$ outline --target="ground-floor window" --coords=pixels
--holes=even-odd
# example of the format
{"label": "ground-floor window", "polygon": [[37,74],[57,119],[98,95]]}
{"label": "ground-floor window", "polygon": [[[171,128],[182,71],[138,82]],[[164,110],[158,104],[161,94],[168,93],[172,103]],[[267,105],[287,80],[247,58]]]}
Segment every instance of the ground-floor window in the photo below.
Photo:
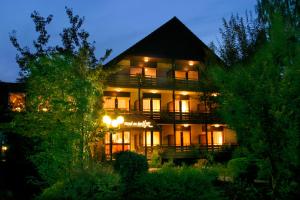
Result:
{"label": "ground-floor window", "polygon": [[223,131],[211,131],[209,132],[208,133],[208,144],[211,145],[211,144],[216,145],[222,145],[223,143]]}
{"label": "ground-floor window", "polygon": [[[153,146],[151,145],[155,146],[160,145],[160,132],[158,131],[154,131],[152,132],[153,134],[152,138],[151,135],[151,131],[147,131],[146,134],[147,146]],[[143,146],[145,146],[145,141],[143,136]]]}
{"label": "ground-floor window", "polygon": [[[112,153],[117,153],[115,152],[130,150],[130,131],[118,131],[120,132],[115,132],[112,136]],[[110,150],[110,133],[107,133],[105,136],[105,144],[106,150],[105,148],[106,154],[109,154]]]}

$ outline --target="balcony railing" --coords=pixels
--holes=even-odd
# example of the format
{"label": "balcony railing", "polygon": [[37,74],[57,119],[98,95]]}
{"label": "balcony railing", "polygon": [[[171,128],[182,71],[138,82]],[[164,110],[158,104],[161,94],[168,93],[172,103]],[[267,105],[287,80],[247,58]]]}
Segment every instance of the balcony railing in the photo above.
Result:
{"label": "balcony railing", "polygon": [[[185,123],[209,123],[207,124],[216,123],[222,123],[222,121],[220,117],[215,113],[196,113],[170,112],[166,111],[156,112],[145,112],[117,110],[119,114],[128,115],[143,115],[148,118],[153,120],[157,123]],[[115,111],[111,110],[111,112],[116,112],[116,109]]]}
{"label": "balcony railing", "polygon": [[[233,150],[233,149],[237,147],[237,145],[233,144],[226,144],[222,145],[207,145],[209,146],[204,145],[200,145],[182,146],[162,145],[157,146],[153,147],[149,146],[147,148],[147,158],[151,158],[153,151],[157,151],[161,158],[165,159],[174,158],[172,159],[183,158],[200,158],[205,156],[207,152],[220,152],[218,153],[225,152],[229,152]],[[138,153],[145,154],[145,147],[140,147],[137,151]]]}
{"label": "balcony railing", "polygon": [[110,86],[121,87],[137,88],[158,89],[172,89],[176,90],[197,91],[203,91],[204,89],[203,85],[198,81],[192,80],[181,80],[165,77],[158,77],[154,78],[148,77],[134,76],[116,75],[112,75],[114,76],[110,76],[107,80],[107,84]]}

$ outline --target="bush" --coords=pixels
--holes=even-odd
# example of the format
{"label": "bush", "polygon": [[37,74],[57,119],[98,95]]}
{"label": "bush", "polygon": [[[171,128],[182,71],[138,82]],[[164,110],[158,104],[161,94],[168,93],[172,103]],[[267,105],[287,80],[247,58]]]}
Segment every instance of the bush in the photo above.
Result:
{"label": "bush", "polygon": [[147,172],[148,170],[148,165],[146,157],[142,155],[129,151],[125,151],[115,154],[116,160],[114,164],[114,168],[120,175],[122,179],[125,183],[129,183],[135,180],[136,177],[143,173]]}
{"label": "bush", "polygon": [[202,199],[201,200],[221,199],[216,189],[213,184],[217,177],[216,173],[206,170],[202,170],[188,167],[174,168],[166,167],[154,173],[146,173],[139,177],[136,181],[134,187],[132,191],[135,191],[128,195],[128,199],[135,200],[154,200],[158,199],[179,200],[192,200]]}
{"label": "bush", "polygon": [[151,159],[150,164],[151,167],[157,167],[155,168],[161,167],[161,163],[162,163],[161,157],[159,155],[158,150],[159,149],[155,148],[153,150]]}
{"label": "bush", "polygon": [[257,175],[258,168],[257,167],[255,163],[251,160],[245,157],[240,157],[242,158],[236,158],[229,161],[227,166],[230,174],[234,180],[245,181],[249,183],[253,182]]}
{"label": "bush", "polygon": [[69,180],[60,181],[56,183],[50,187],[44,190],[43,193],[36,199],[47,200],[78,200],[92,200],[96,199],[111,200],[116,200],[121,199],[120,180],[119,176],[117,174],[113,173],[112,169],[106,168],[102,168],[98,167],[93,169],[80,170],[72,173]]}

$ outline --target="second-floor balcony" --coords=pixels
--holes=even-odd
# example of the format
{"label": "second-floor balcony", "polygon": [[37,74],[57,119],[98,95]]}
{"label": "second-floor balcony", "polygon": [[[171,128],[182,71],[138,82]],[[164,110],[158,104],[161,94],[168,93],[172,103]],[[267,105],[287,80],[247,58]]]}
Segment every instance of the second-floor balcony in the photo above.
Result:
{"label": "second-floor balcony", "polygon": [[202,123],[206,123],[210,124],[215,123],[222,123],[222,121],[220,117],[215,113],[204,113],[180,112],[176,112],[162,111],[158,112],[140,111],[142,112],[136,111],[116,110],[111,109],[113,110],[105,110],[107,111],[121,114],[126,118],[127,115],[142,115],[149,119],[153,120],[158,124],[162,124],[166,123],[170,124],[175,123],[189,123],[191,124],[196,123],[194,124]]}
{"label": "second-floor balcony", "polygon": [[157,89],[181,90],[190,91],[203,91],[204,89],[203,85],[200,81],[194,80],[183,80],[166,77],[155,77],[155,78],[144,76],[135,76],[115,75],[111,75],[107,80],[107,82],[108,86],[117,87],[136,88]]}

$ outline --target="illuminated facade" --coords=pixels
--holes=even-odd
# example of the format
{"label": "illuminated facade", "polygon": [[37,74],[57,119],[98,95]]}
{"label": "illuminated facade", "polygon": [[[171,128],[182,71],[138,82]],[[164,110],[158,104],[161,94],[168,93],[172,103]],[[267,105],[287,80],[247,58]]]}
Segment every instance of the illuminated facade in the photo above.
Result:
{"label": "illuminated facade", "polygon": [[[103,99],[103,106],[107,115],[123,115],[126,121],[112,135],[112,146],[108,132],[105,138],[105,151],[107,155],[111,145],[113,153],[118,151],[129,150],[145,154],[149,157],[154,149],[158,149],[162,157],[167,157],[171,155],[176,158],[197,157],[197,154],[188,153],[208,149],[218,149],[223,146],[236,144],[236,137],[234,132],[228,128],[214,112],[216,105],[203,100],[205,95],[214,98],[219,94],[215,91],[206,89],[203,84],[204,78],[201,71],[205,71],[207,63],[222,63],[217,56],[182,23],[175,17],[125,51],[108,63],[105,67],[111,67],[120,70],[114,75],[109,77]],[[149,124],[143,126],[143,122]]]}

